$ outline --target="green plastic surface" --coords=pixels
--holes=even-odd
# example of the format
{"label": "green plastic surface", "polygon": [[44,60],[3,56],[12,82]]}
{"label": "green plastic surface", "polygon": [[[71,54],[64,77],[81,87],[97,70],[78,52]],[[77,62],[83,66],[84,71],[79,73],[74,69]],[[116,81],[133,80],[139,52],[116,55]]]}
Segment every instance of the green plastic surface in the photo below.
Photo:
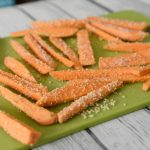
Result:
{"label": "green plastic surface", "polygon": [[[107,98],[112,99],[113,98],[116,102],[115,106],[108,111],[104,111],[102,110],[93,117],[91,118],[85,119],[80,115],[77,116],[62,124],[56,124],[49,126],[43,126],[39,125],[31,119],[17,109],[4,99],[0,96],[0,110],[3,110],[36,129],[42,133],[42,136],[35,146],[34,144],[33,147],[36,147],[41,145],[58,139],[69,135],[76,132],[95,125],[112,119],[123,115],[132,112],[150,105],[150,92],[145,92],[141,90],[142,86],[142,83],[138,83],[134,84],[129,84],[120,89],[117,93],[123,93],[121,94],[113,94]],[[44,85],[48,86],[49,90],[62,86],[66,82],[58,81],[48,76],[50,75],[42,76],[31,67],[22,60],[12,49],[9,44],[9,42],[12,38],[10,37],[0,39],[0,68],[9,71],[3,64],[4,57],[9,55],[14,57],[23,62],[35,77],[39,81],[43,83]],[[8,135],[0,128],[0,145],[6,150],[20,150],[18,149],[25,150],[31,148],[31,147],[22,144],[13,139]],[[90,34],[91,43],[94,50],[96,60],[98,63],[98,58],[101,56],[112,56],[120,54],[116,52],[110,52],[103,49],[103,47],[106,42],[101,40],[95,35]],[[122,11],[107,15],[108,17],[125,19],[139,21],[145,21],[150,24],[150,18],[146,17],[143,15],[136,12],[130,11]],[[76,41],[74,36],[70,38],[66,39],[67,43],[77,52],[76,45]],[[49,109],[56,112],[61,109],[65,106],[65,105],[63,104]],[[59,63],[58,62],[58,66],[57,70],[68,69]],[[18,38],[17,40],[24,44],[25,44],[22,38]],[[146,42],[150,41],[150,36],[145,39],[145,43]],[[96,64],[91,68],[96,68],[99,66]],[[125,97],[122,97],[123,94]]]}

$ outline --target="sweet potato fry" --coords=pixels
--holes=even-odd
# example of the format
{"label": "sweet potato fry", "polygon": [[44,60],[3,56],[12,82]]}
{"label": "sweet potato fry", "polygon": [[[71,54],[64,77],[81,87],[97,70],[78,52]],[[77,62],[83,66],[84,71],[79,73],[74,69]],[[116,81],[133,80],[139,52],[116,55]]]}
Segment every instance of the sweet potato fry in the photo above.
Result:
{"label": "sweet potato fry", "polygon": [[139,22],[127,20],[121,19],[112,19],[103,17],[89,16],[88,18],[87,16],[87,21],[91,22],[94,21],[98,21],[108,24],[110,24],[126,28],[133,30],[145,30],[148,26],[149,25],[145,22]]}
{"label": "sweet potato fry", "polygon": [[119,67],[128,66],[126,67],[130,66],[134,66],[145,65],[150,64],[150,51],[146,51],[148,52],[139,53],[135,53],[125,54],[117,56],[111,57],[100,57],[99,60],[99,66],[101,69],[108,68]]}
{"label": "sweet potato fry", "polygon": [[25,66],[20,62],[16,59],[12,57],[8,56],[6,58],[5,56],[4,63],[6,67],[7,67],[13,72],[19,76],[23,78],[32,82],[36,82],[35,83],[37,82],[35,79]]}
{"label": "sweet potato fry", "polygon": [[20,37],[25,36],[25,35],[33,32],[33,29],[26,29],[24,30],[13,32],[11,34],[12,37]]}
{"label": "sweet potato fry", "polygon": [[84,26],[84,22],[85,22],[84,20],[72,19],[67,19],[69,20],[65,19],[64,20],[60,20],[48,21],[35,21],[31,23],[32,28],[42,28],[57,27],[68,27],[83,28]]}
{"label": "sweet potato fry", "polygon": [[92,47],[90,41],[88,33],[88,31],[84,29],[79,31],[78,30],[77,37],[77,46],[78,50],[79,58],[80,63],[84,66],[91,65],[95,64],[95,60]]}
{"label": "sweet potato fry", "polygon": [[44,36],[48,36],[59,37],[66,37],[73,36],[78,30],[78,28],[68,27],[50,27],[48,28],[44,28],[32,29],[28,29],[24,30],[11,33],[11,36],[14,37],[21,37],[27,35],[25,34],[34,33]]}
{"label": "sweet potato fry", "polygon": [[58,119],[59,123],[62,123],[71,118],[90,106],[94,105],[97,101],[101,100],[118,89],[124,84],[120,81],[116,81],[118,80],[114,81],[113,81],[97,89],[92,91],[93,92],[90,92],[86,95],[81,97],[75,101],[69,106],[64,108],[64,109],[59,112],[58,113]]}
{"label": "sweet potato fry", "polygon": [[14,80],[18,80],[16,81],[22,83],[26,84],[34,89],[39,92],[43,93],[43,94],[48,92],[48,90],[46,86],[44,86],[41,84],[36,83],[32,82],[29,81],[16,75],[12,74],[0,69],[0,74],[1,74],[8,77],[9,78]]}
{"label": "sweet potato fry", "polygon": [[74,62],[74,67],[77,69],[82,69],[82,67],[77,56],[73,50],[68,46],[62,38],[53,37],[49,37],[49,39],[54,46],[56,47],[65,55],[73,62]]}
{"label": "sweet potato fry", "polygon": [[46,64],[38,59],[24,48],[21,44],[14,40],[10,40],[12,41],[10,43],[14,50],[27,62],[38,71],[42,74],[46,74],[52,70],[51,67],[50,67]]}
{"label": "sweet potato fry", "polygon": [[148,34],[148,33],[141,31],[132,30],[125,28],[119,27],[114,25],[102,23],[100,22],[92,22],[91,24],[96,27],[110,34],[123,40],[132,41],[142,41]]}
{"label": "sweet potato fry", "polygon": [[0,73],[0,82],[3,83],[3,84],[8,86],[12,88],[21,93],[22,93],[27,96],[35,100],[43,99],[42,98],[44,94],[37,88],[34,88],[30,85],[22,81],[23,82],[13,79],[15,78],[11,78]]}
{"label": "sweet potato fry", "polygon": [[22,143],[27,145],[31,145],[35,144],[40,137],[41,135],[41,133],[32,128],[26,124],[21,122],[21,121],[18,120],[2,111],[0,111],[0,127],[4,129],[3,130],[13,138]]}
{"label": "sweet potato fry", "polygon": [[35,37],[34,35],[35,40],[39,43],[40,46],[52,56],[59,61],[68,67],[72,67],[74,64],[72,61],[64,57],[58,53],[53,50],[40,36],[36,35]]}
{"label": "sweet potato fry", "polygon": [[140,76],[150,73],[150,65],[146,65],[148,66],[144,66],[128,67],[118,67],[107,69],[90,70],[86,69],[88,70],[72,70],[58,71],[54,71],[50,73],[51,76],[59,80],[66,80],[83,79],[90,79],[98,77],[99,78],[105,77],[109,77],[112,76],[112,77],[116,75],[119,76],[124,75],[128,75],[130,74]]}
{"label": "sweet potato fry", "polygon": [[24,39],[27,44],[28,44],[31,49],[40,60],[44,62],[48,65],[50,66],[51,70],[54,70],[56,68],[56,64],[53,59],[41,46],[38,42],[35,37],[36,37],[38,36],[34,33],[30,34],[25,35]]}
{"label": "sweet potato fry", "polygon": [[150,48],[150,43],[135,42],[134,43],[124,42],[110,42],[106,44],[104,48],[111,51],[118,51],[123,52],[121,51],[130,52],[141,52],[141,53],[145,50],[149,50]]}
{"label": "sweet potato fry", "polygon": [[150,74],[142,75],[144,76],[139,76],[132,74],[124,74],[117,76],[119,75],[115,74],[112,76],[108,76],[108,79],[112,81],[115,80],[120,80],[124,82],[125,83],[129,83],[142,82],[150,79]]}
{"label": "sweet potato fry", "polygon": [[85,95],[90,92],[99,88],[105,84],[109,82],[109,79],[101,78],[94,78],[92,79],[81,79],[73,80],[69,81],[66,85],[60,88],[57,88],[48,93],[47,98],[42,100],[37,101],[36,104],[40,106],[48,107],[49,106],[53,106],[62,103],[66,103],[74,100],[84,95]]}
{"label": "sweet potato fry", "polygon": [[150,88],[150,79],[148,80],[147,81],[143,83],[143,87],[141,88],[145,91],[148,91]]}
{"label": "sweet potato fry", "polygon": [[27,99],[23,97],[12,92],[6,88],[5,88],[1,86],[0,87],[0,95],[3,97],[12,104],[16,107],[22,111],[28,116],[30,117],[37,122],[42,125],[49,125],[54,123],[55,122],[56,122],[57,117],[55,113],[51,112],[44,108],[38,106],[34,104]]}
{"label": "sweet potato fry", "polygon": [[119,39],[101,30],[89,24],[86,24],[86,28],[88,31],[93,33],[97,35],[102,39],[108,41],[118,41]]}

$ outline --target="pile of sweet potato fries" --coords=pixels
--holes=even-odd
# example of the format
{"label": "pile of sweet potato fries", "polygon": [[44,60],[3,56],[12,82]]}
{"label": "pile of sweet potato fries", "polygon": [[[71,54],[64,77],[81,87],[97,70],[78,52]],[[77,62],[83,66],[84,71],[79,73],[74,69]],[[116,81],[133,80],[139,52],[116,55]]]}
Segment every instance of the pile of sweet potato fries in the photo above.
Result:
{"label": "pile of sweet potato fries", "polygon": [[[114,19],[110,19],[102,17],[96,17],[92,16],[81,20],[74,19],[49,21],[36,21],[31,23],[31,28],[26,30],[11,33],[11,36],[16,37],[23,37],[25,42],[33,53],[32,53],[16,40],[11,40],[10,44],[15,52],[24,60],[42,75],[48,74],[53,77],[59,80],[67,80],[68,82],[63,86],[50,91],[48,91],[47,87],[36,81],[36,79],[22,63],[14,57],[8,56],[4,58],[4,65],[12,71],[12,74],[3,70],[0,70],[0,82],[22,94],[27,97],[32,99],[35,103],[30,101],[26,98],[13,92],[9,89],[3,86],[0,86],[0,95],[39,124],[44,125],[50,125],[58,122],[62,123],[80,113],[88,107],[93,105],[98,101],[103,99],[127,83],[144,82],[142,90],[147,91],[150,87],[150,43],[146,43],[142,42],[148,34],[146,31],[149,25],[145,22],[137,22],[125,20]],[[39,132],[2,111],[0,111],[0,126],[11,136],[22,143],[30,145],[35,143],[39,138],[41,134]],[[115,51],[128,52],[128,53],[119,55],[114,57],[103,57],[99,56],[99,68],[95,70],[91,69],[85,69],[86,66],[94,65],[96,61],[94,57],[94,53],[89,36],[89,32],[95,34],[102,39],[108,41],[104,48],[110,51]],[[63,38],[69,37],[75,35],[76,35],[77,41],[77,46],[78,54],[76,54],[72,48],[67,44]],[[57,113],[51,112],[43,107],[49,107],[63,103],[72,102],[72,103]],[[73,69],[57,71],[56,69],[57,65],[57,61],[68,67]],[[43,36],[49,37],[49,40],[61,53],[56,52],[43,38]]]}

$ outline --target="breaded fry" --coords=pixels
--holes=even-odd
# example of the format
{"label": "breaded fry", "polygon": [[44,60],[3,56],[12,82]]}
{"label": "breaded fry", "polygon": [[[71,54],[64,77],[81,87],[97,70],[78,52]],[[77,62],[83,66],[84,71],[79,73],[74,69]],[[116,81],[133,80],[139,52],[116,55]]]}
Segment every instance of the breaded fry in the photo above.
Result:
{"label": "breaded fry", "polygon": [[86,24],[86,28],[88,31],[93,33],[97,35],[102,39],[108,41],[118,41],[119,39],[101,30],[95,27],[90,24]]}
{"label": "breaded fry", "polygon": [[8,77],[9,78],[15,80],[17,80],[17,82],[22,82],[20,83],[24,82],[22,83],[26,84],[34,89],[35,89],[40,92],[43,93],[49,92],[48,91],[47,87],[42,85],[43,84],[34,83],[27,80],[16,75],[12,74],[0,69],[0,74],[1,74]]}
{"label": "breaded fry", "polygon": [[35,144],[38,140],[40,138],[41,134],[39,131],[37,131],[26,124],[16,119],[8,114],[7,114],[4,112],[0,111],[0,127],[8,134],[13,138],[22,143],[27,145],[31,145]]}
{"label": "breaded fry", "polygon": [[23,78],[32,82],[36,82],[35,83],[37,82],[33,76],[29,71],[21,62],[14,58],[9,56],[8,56],[6,57],[5,57],[4,61],[4,65],[7,67],[13,72],[19,76]]}
{"label": "breaded fry", "polygon": [[52,44],[56,47],[65,55],[73,62],[74,62],[74,67],[77,69],[83,69],[79,61],[78,57],[75,53],[65,42],[62,38],[53,37],[49,37],[50,42],[52,42]]}
{"label": "breaded fry", "polygon": [[13,79],[15,78],[11,78],[0,73],[0,82],[3,83],[3,84],[8,86],[16,90],[21,93],[22,93],[27,96],[35,100],[43,99],[42,98],[44,94],[37,88],[34,88],[28,84],[22,81],[23,82]]}
{"label": "breaded fry", "polygon": [[92,22],[91,24],[96,27],[114,36],[123,40],[131,41],[135,42],[133,41],[142,41],[148,34],[148,33],[141,31],[131,30],[126,28],[115,26],[116,25],[107,24],[99,22]]}
{"label": "breaded fry", "polygon": [[113,19],[102,17],[90,16],[85,19],[90,22],[95,21],[101,22],[114,25],[126,28],[133,30],[145,30],[148,26],[149,25],[145,22],[139,22],[133,21],[122,19]]}
{"label": "breaded fry", "polygon": [[118,76],[125,75],[130,75],[128,74],[140,76],[150,73],[150,65],[146,65],[148,66],[144,66],[128,67],[119,67],[107,69],[102,69],[94,70],[90,69],[84,70],[70,70],[58,71],[54,71],[50,73],[51,76],[59,80],[66,80],[83,79],[91,79],[96,77],[100,78],[105,77],[103,78],[108,77],[112,76],[112,77],[116,75]]}
{"label": "breaded fry", "polygon": [[102,86],[99,88],[88,93],[87,95],[83,96],[76,100],[70,105],[59,112],[58,113],[58,119],[59,123],[62,123],[71,118],[90,106],[94,105],[97,101],[101,100],[118,89],[124,84],[120,81],[116,81],[118,80],[114,81],[113,81],[103,86]]}
{"label": "breaded fry", "polygon": [[66,85],[60,88],[57,88],[53,90],[47,94],[47,98],[37,101],[36,104],[40,106],[44,106],[44,107],[56,105],[62,103],[67,103],[67,102],[75,100],[75,99],[87,94],[88,93],[98,88],[99,88],[105,84],[109,82],[109,80],[104,78],[94,78],[92,79],[81,79],[73,80],[69,81]]}
{"label": "breaded fry", "polygon": [[30,117],[37,122],[42,125],[49,125],[55,123],[57,119],[57,117],[55,113],[51,112],[44,108],[38,106],[31,102],[27,99],[23,97],[12,92],[6,88],[5,88],[1,86],[0,87],[0,95],[3,97],[12,104],[19,109],[25,113],[26,115]]}
{"label": "breaded fry", "polygon": [[118,56],[110,57],[100,57],[99,60],[99,67],[102,69],[117,67],[122,67],[137,66],[150,64],[150,50],[146,52],[145,51],[142,53],[135,53],[123,54]]}
{"label": "breaded fry", "polygon": [[40,36],[36,35],[35,37],[34,35],[35,40],[39,43],[40,46],[52,56],[59,61],[68,67],[72,67],[74,64],[72,61],[66,58],[53,50]]}
{"label": "breaded fry", "polygon": [[79,31],[78,30],[77,37],[77,47],[79,56],[79,60],[82,65],[84,66],[91,65],[95,64],[95,60],[93,51],[90,41],[88,33],[88,31],[84,29]]}
{"label": "breaded fry", "polygon": [[124,42],[110,42],[106,44],[104,48],[111,51],[118,51],[123,52],[121,51],[130,52],[139,52],[143,53],[142,52],[150,49],[150,43],[135,42],[134,43]]}
{"label": "breaded fry", "polygon": [[28,44],[31,49],[40,60],[46,63],[46,64],[50,66],[51,70],[55,70],[56,66],[56,64],[53,59],[41,46],[38,42],[35,37],[36,37],[38,36],[34,33],[30,34],[25,35],[24,39],[27,44]]}
{"label": "breaded fry", "polygon": [[38,59],[24,48],[20,43],[14,40],[10,40],[12,41],[10,43],[13,49],[27,62],[39,72],[42,74],[46,74],[52,70],[52,68],[50,67],[45,63]]}
{"label": "breaded fry", "polygon": [[85,21],[84,20],[74,19],[64,19],[62,20],[58,20],[50,21],[52,20],[46,21],[35,21],[31,23],[32,28],[42,28],[57,27],[72,27],[79,28],[83,28],[84,26]]}
{"label": "breaded fry", "polygon": [[66,37],[73,36],[78,30],[78,28],[68,27],[47,27],[49,28],[44,28],[32,29],[28,29],[24,30],[11,33],[11,36],[14,37],[21,37],[27,35],[25,34],[35,33],[39,35],[46,36],[61,37]]}

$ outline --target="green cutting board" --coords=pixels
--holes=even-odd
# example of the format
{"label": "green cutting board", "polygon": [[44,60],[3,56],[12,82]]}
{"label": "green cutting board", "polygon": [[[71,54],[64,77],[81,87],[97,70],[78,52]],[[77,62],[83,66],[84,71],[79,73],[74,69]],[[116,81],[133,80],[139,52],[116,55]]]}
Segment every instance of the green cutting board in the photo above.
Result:
{"label": "green cutting board", "polygon": [[[114,107],[112,107],[108,110],[101,109],[97,114],[91,115],[92,117],[85,119],[80,115],[77,116],[62,124],[56,124],[48,126],[42,126],[38,124],[14,107],[8,102],[4,98],[0,97],[0,109],[5,111],[9,113],[18,119],[26,123],[36,129],[42,133],[42,135],[39,141],[32,147],[36,147],[41,145],[55,140],[92,126],[120,116],[137,110],[145,107],[150,105],[150,92],[145,92],[141,90],[142,85],[140,82],[135,84],[130,84],[126,85],[118,91],[107,98],[108,99],[114,99],[116,103]],[[9,44],[9,42],[12,38],[9,37],[0,39],[0,68],[9,71],[3,64],[4,57],[9,55],[14,57],[23,62],[39,82],[41,82],[45,85],[51,90],[57,87],[60,87],[65,84],[65,82],[59,81],[50,77],[49,75],[42,76],[31,67],[22,60],[12,49]],[[23,150],[31,148],[20,143],[13,139],[9,136],[0,128],[0,144],[4,150],[19,150],[19,149]],[[90,34],[90,37],[95,56],[97,63],[100,56],[112,56],[121,54],[116,52],[110,52],[103,49],[103,46],[107,43],[99,39],[96,35]],[[107,15],[108,17],[125,19],[139,21],[144,21],[150,24],[150,18],[146,17],[143,15],[136,12],[130,11],[122,11]],[[70,38],[65,39],[68,44],[77,52],[76,45],[76,40],[74,36]],[[60,105],[55,107],[49,109],[56,112],[61,109],[66,105]],[[58,64],[57,70],[67,69],[66,67],[59,63]],[[22,38],[18,38],[17,40],[26,46]],[[144,40],[146,42],[150,41],[150,36]],[[91,67],[96,69],[98,66],[97,64]],[[100,107],[102,102],[98,102],[100,103],[95,107]],[[90,110],[95,109],[93,106]],[[56,52],[58,50],[55,48]],[[49,41],[46,38],[44,39]]]}

